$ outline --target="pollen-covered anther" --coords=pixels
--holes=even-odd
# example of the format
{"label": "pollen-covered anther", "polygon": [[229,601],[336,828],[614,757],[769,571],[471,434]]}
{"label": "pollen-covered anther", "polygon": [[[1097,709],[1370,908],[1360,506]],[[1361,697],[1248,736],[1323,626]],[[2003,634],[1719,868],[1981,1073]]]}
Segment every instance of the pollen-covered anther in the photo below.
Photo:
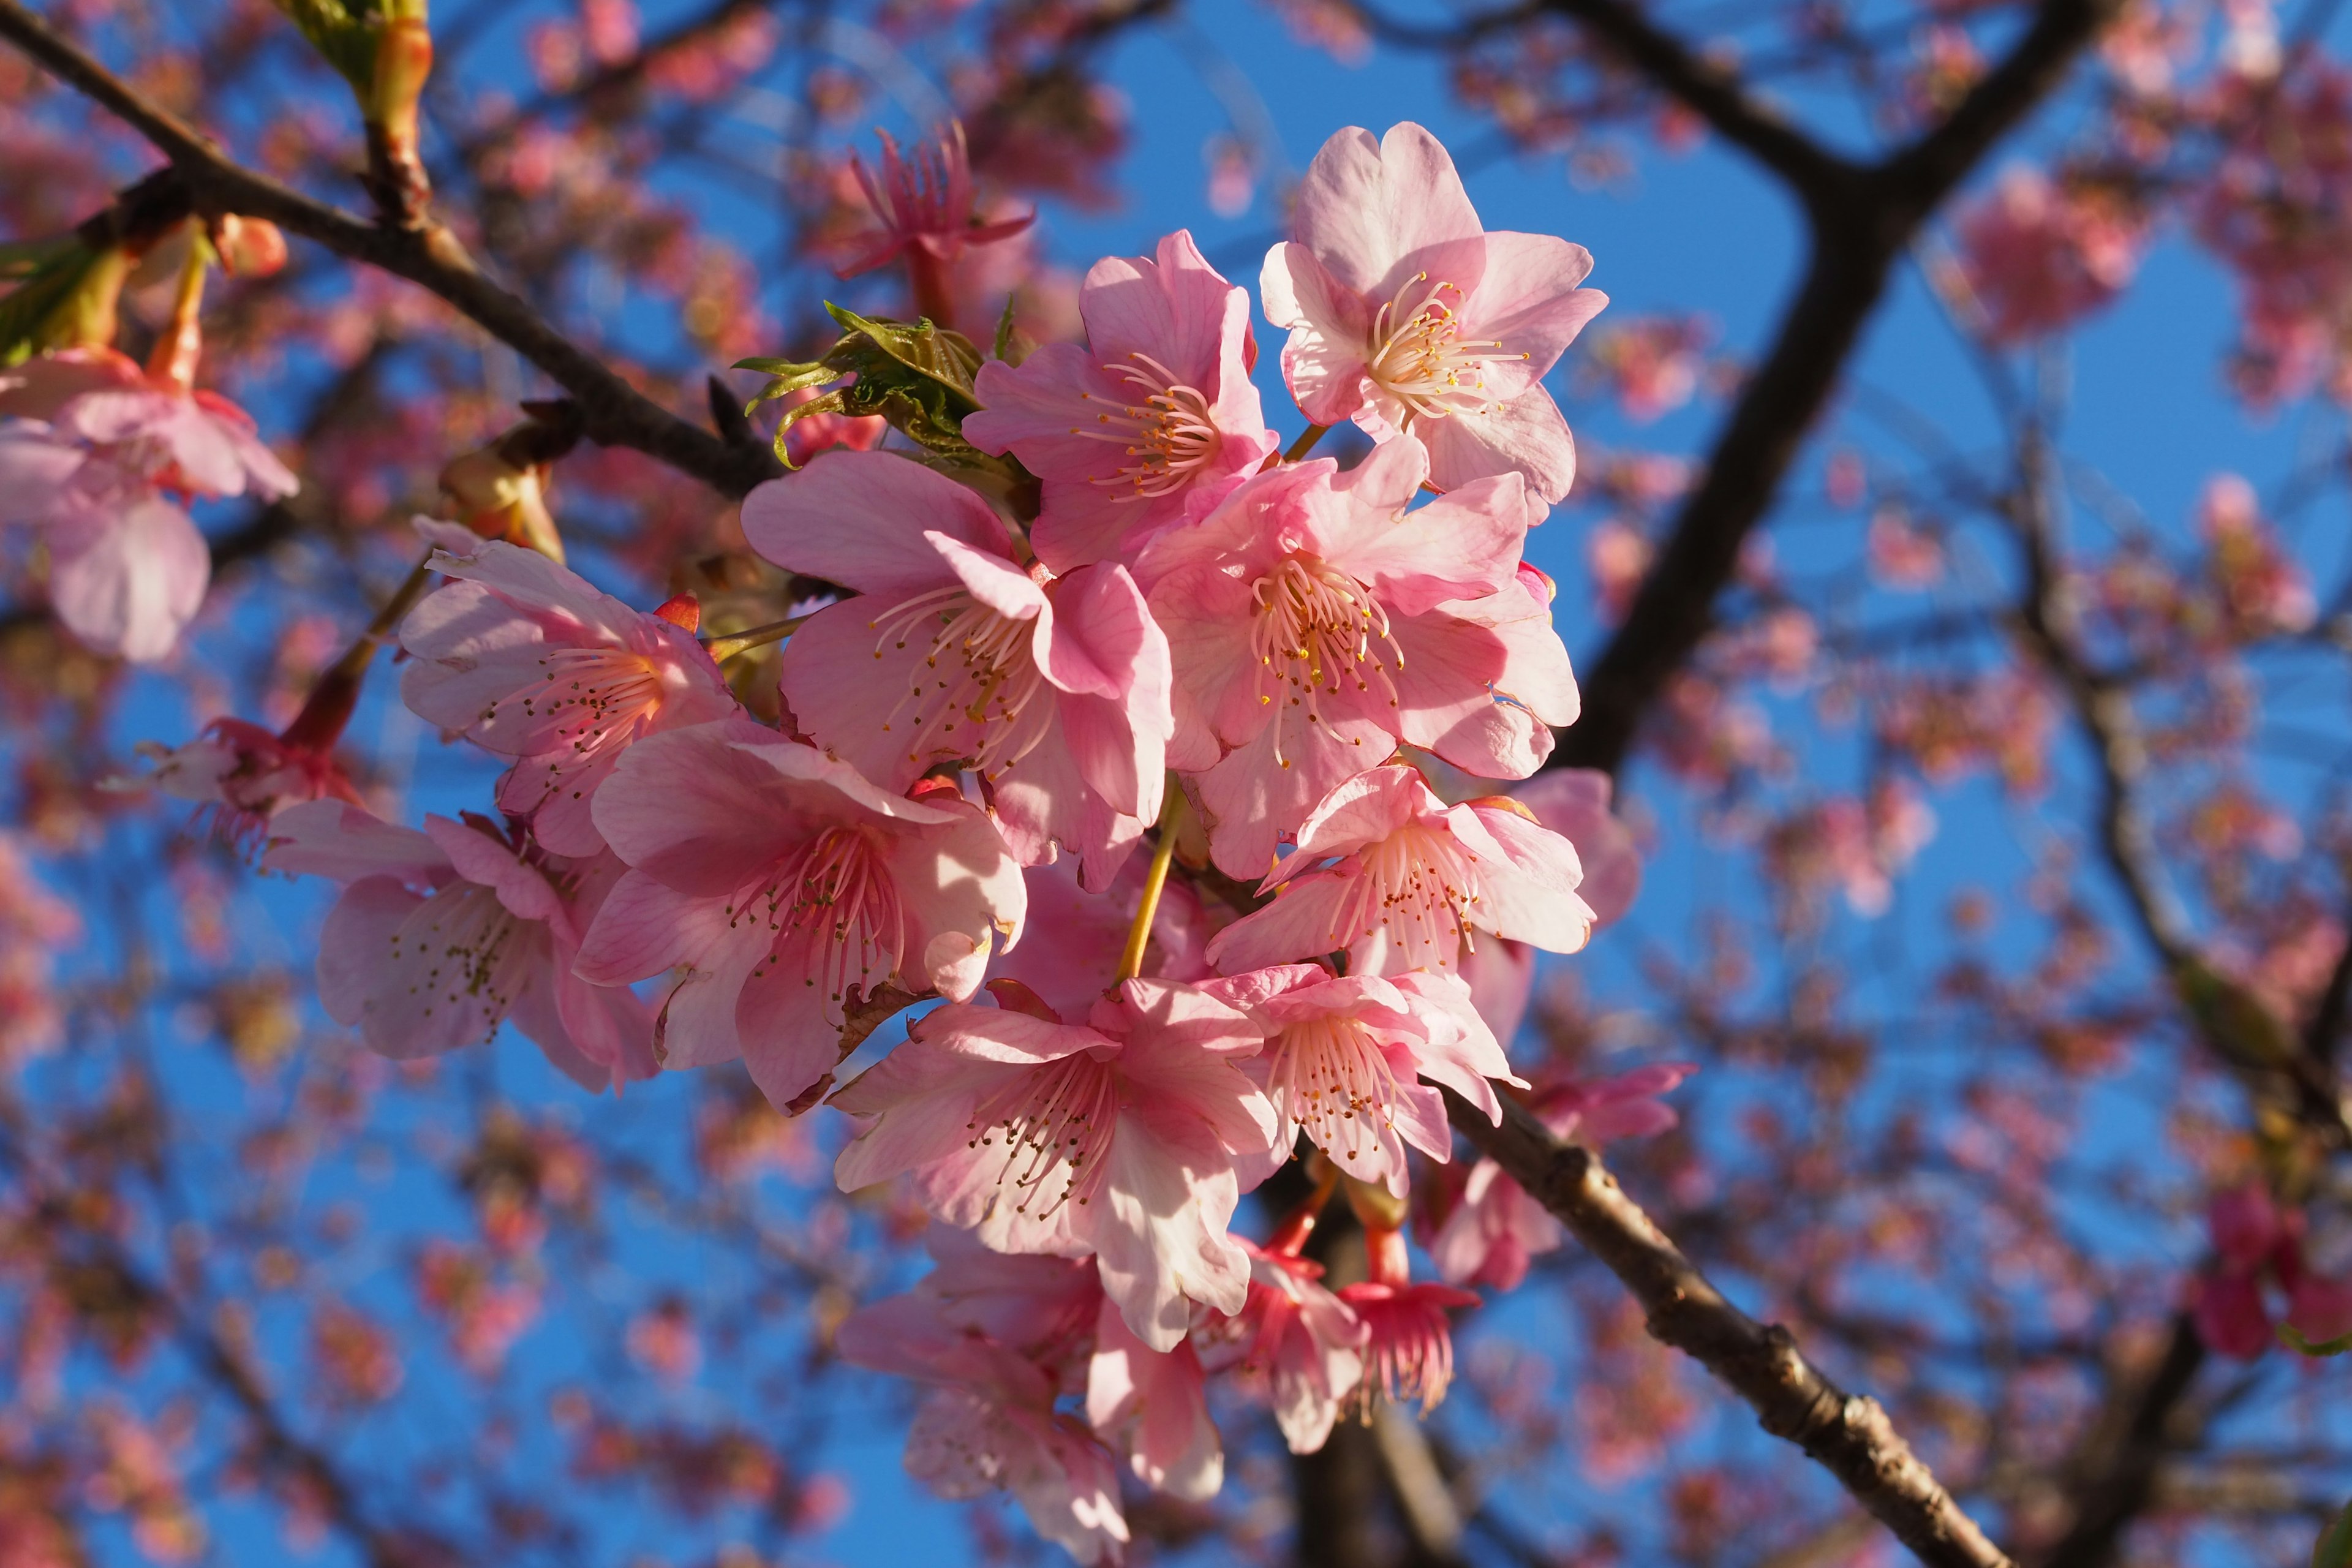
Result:
{"label": "pollen-covered anther", "polygon": [[[1392,676],[1403,668],[1403,655],[1392,634],[1386,611],[1362,582],[1312,557],[1290,555],[1252,585],[1257,612],[1251,647],[1261,668],[1260,705],[1275,705],[1273,749],[1281,766],[1289,766],[1280,734],[1282,709],[1296,706],[1309,725],[1326,722],[1320,708],[1324,694],[1352,690],[1397,709],[1400,701]],[[1267,679],[1290,688],[1286,700],[1276,706]]]}
{"label": "pollen-covered anther", "polygon": [[1527,354],[1504,352],[1499,340],[1465,339],[1459,308],[1464,290],[1447,280],[1432,281],[1425,271],[1415,275],[1378,312],[1370,332],[1370,378],[1419,416],[1433,418],[1492,413],[1500,405],[1487,395],[1486,376],[1488,365],[1527,360]]}
{"label": "pollen-covered anther", "polygon": [[[1209,397],[1198,388],[1178,381],[1173,372],[1148,354],[1130,353],[1129,363],[1109,367],[1141,400],[1097,414],[1097,428],[1073,427],[1069,434],[1089,439],[1123,444],[1129,462],[1113,474],[1095,478],[1092,483],[1127,492],[1121,499],[1150,499],[1170,494],[1181,489],[1218,456],[1223,441]],[[1079,395],[1089,405],[1105,402],[1092,394]]]}
{"label": "pollen-covered anther", "polygon": [[978,728],[947,750],[962,755],[991,777],[1011,766],[1046,737],[1054,704],[1038,699],[1048,689],[1034,658],[1034,622],[1004,616],[979,603],[961,585],[937,589],[908,598],[867,624],[877,632],[877,658],[886,646],[900,648],[929,639],[924,668],[939,679],[914,682],[881,722],[886,732],[909,734],[908,758],[919,761],[929,737],[955,735],[961,724]]}

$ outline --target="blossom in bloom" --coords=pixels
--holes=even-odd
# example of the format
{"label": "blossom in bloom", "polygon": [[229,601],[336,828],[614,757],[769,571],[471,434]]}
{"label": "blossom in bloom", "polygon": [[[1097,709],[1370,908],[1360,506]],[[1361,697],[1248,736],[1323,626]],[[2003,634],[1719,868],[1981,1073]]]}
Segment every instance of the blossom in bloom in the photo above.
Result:
{"label": "blossom in bloom", "polygon": [[782,694],[800,731],[887,787],[900,790],[941,762],[966,762],[978,770],[1008,841],[1024,864],[1051,858],[1055,840],[1079,854],[1089,887],[1107,881],[1160,810],[1171,717],[1168,644],[1125,566],[1104,563],[1056,577],[1016,564],[1006,527],[974,491],[894,454],[839,452],[758,489],[743,503],[743,530],[754,548],[781,565],[853,589],[859,596],[817,612],[793,636],[781,658]]}
{"label": "blossom in bloom", "polygon": [[1453,1138],[1438,1084],[1451,1088],[1499,1123],[1500,1109],[1490,1078],[1519,1085],[1499,1044],[1473,1007],[1469,987],[1455,975],[1423,973],[1336,976],[1318,963],[1276,965],[1216,984],[1217,994],[1245,1008],[1266,1031],[1266,1043],[1249,1068],[1265,1086],[1278,1121],[1276,1146],[1290,1149],[1302,1130],[1346,1174],[1403,1196],[1407,1183],[1407,1143],[1442,1163],[1450,1160]]}
{"label": "blossom in bloom", "polygon": [[1232,876],[1264,876],[1281,836],[1332,788],[1412,742],[1480,777],[1525,777],[1541,765],[1553,745],[1552,727],[1574,721],[1579,700],[1567,653],[1519,558],[1528,520],[1517,475],[1484,479],[1418,509],[1405,510],[1423,482],[1423,455],[1411,443],[1391,443],[1345,474],[1328,458],[1286,466],[1249,479],[1200,522],[1155,538],[1139,563],[1154,617],[1166,628],[1176,676],[1176,722],[1171,765],[1194,773],[1216,863]]}
{"label": "blossom in bloom", "polygon": [[402,677],[402,699],[418,716],[516,761],[499,786],[496,803],[508,816],[530,820],[537,842],[554,853],[575,857],[594,855],[605,846],[593,818],[593,799],[627,747],[647,734],[723,719],[738,708],[722,675],[688,627],[662,615],[638,612],[540,552],[501,542],[481,541],[467,554],[436,553],[433,567],[454,580],[419,603],[401,626],[402,645],[412,658]]}
{"label": "blossom in bloom", "polygon": [[428,816],[423,831],[384,824],[356,805],[325,798],[289,807],[274,817],[264,868],[328,877],[346,884],[321,932],[319,975],[321,1003],[336,1021],[357,1028],[369,1047],[396,1059],[415,1058],[483,1041],[509,1017],[567,1075],[593,1090],[655,1072],[649,1012],[629,991],[590,984],[572,973],[581,935],[613,889],[621,868],[608,858],[585,862],[550,855],[526,838],[503,837],[485,823]]}
{"label": "blossom in bloom", "polygon": [[879,173],[855,156],[851,164],[875,219],[875,226],[856,237],[836,273],[845,279],[877,268],[903,257],[953,264],[968,247],[1007,238],[1029,227],[1035,215],[986,223],[976,220],[969,153],[961,123],[953,121],[904,155],[887,132],[877,132],[883,149]]}
{"label": "blossom in bloom", "polygon": [[1040,559],[1056,573],[1128,554],[1154,531],[1175,521],[1256,468],[1277,445],[1248,374],[1255,358],[1246,294],[1211,268],[1187,230],[1162,238],[1156,258],[1106,258],[1089,271],[1078,297],[1088,344],[1047,343],[1015,366],[993,360],[980,369],[976,391],[985,407],[963,420],[963,435],[983,452],[1012,452],[1044,482],[1043,510],[1030,534]]}
{"label": "blossom in bloom", "polygon": [[[1461,1196],[1430,1243],[1430,1255],[1444,1279],[1455,1284],[1484,1284],[1501,1291],[1517,1288],[1534,1256],[1559,1248],[1566,1237],[1560,1223],[1491,1159],[1481,1159],[1472,1169]],[[1676,1112],[1658,1100],[1696,1069],[1686,1063],[1652,1065],[1596,1080],[1566,1080],[1547,1087],[1529,1100],[1530,1110],[1557,1136],[1599,1146],[1617,1138],[1654,1135],[1677,1124]]]}
{"label": "blossom in bloom", "polygon": [[284,498],[299,489],[297,479],[258,438],[252,419],[226,398],[145,371],[121,353],[103,348],[61,350],[0,377],[0,414],[16,419],[0,428],[0,522],[37,528],[50,552],[49,596],[60,620],[93,649],[150,663],[167,656],[203,603],[211,568],[208,548],[187,512],[171,496]]}
{"label": "blossom in bloom", "polygon": [[[1512,789],[1511,799],[1532,814],[1538,824],[1566,838],[1576,849],[1583,876],[1577,891],[1592,910],[1595,930],[1622,919],[1638,892],[1642,877],[1640,853],[1630,830],[1610,810],[1614,781],[1598,770],[1564,768],[1545,771]],[[1524,1016],[1535,977],[1534,950],[1515,941],[1486,942],[1463,955],[1459,973],[1470,985],[1475,1005],[1497,1038],[1508,1045]]]}
{"label": "blossom in bloom", "polygon": [[1268,321],[1291,332],[1282,358],[1287,386],[1308,419],[1324,426],[1351,417],[1379,442],[1408,435],[1428,448],[1430,482],[1442,490],[1516,471],[1534,497],[1554,505],[1567,495],[1575,475],[1574,444],[1562,415],[1541,383],[1578,332],[1608,301],[1600,291],[1578,288],[1592,267],[1585,248],[1551,237],[1484,230],[1446,149],[1423,127],[1404,121],[1377,141],[1363,128],[1345,128],[1325,142],[1298,189],[1293,239],[1269,252],[1260,283]]}
{"label": "blossom in bloom", "polygon": [[1222,1489],[1223,1460],[1220,1435],[1208,1409],[1202,1365],[1195,1348],[1187,1341],[1164,1351],[1150,1347],[1130,1330],[1118,1306],[1106,1297],[1099,1310],[1086,1391],[1086,1415],[1097,1434],[1125,1447],[1132,1472],[1150,1489],[1189,1501],[1205,1501]]}
{"label": "blossom in bloom", "polygon": [[[1147,859],[1136,857],[1100,893],[1088,893],[1081,887],[1073,859],[1027,868],[1028,928],[1018,948],[1001,955],[990,971],[992,978],[1016,981],[1063,1016],[1081,1016],[1112,984],[1147,881]],[[1161,979],[1199,982],[1214,976],[1204,952],[1211,930],[1209,907],[1186,881],[1172,877],[1163,886],[1140,972]]]}
{"label": "blossom in bloom", "polygon": [[1171,1351],[1185,1337],[1195,1300],[1231,1315],[1244,1306],[1249,1261],[1226,1229],[1242,1192],[1265,1178],[1287,1152],[1275,1148],[1275,1116],[1264,1094],[1234,1061],[1258,1049],[1263,1031],[1245,1016],[1196,985],[1137,978],[1095,1005],[1084,1024],[1068,1024],[1045,1010],[950,1005],[919,1018],[906,1043],[833,1096],[836,1108],[870,1120],[836,1161],[837,1184],[851,1192],[911,1171],[920,1197],[937,1218],[971,1229],[997,1251],[1097,1256],[1104,1288],[1139,1339],[1155,1351]]}
{"label": "blossom in bloom", "polygon": [[321,739],[304,720],[313,710],[307,704],[303,714],[279,734],[236,718],[216,718],[193,741],[169,750],[150,745],[141,748],[156,764],[144,780],[170,796],[196,804],[200,817],[209,814],[218,838],[246,850],[257,847],[276,813],[312,800],[339,800],[356,805],[362,804],[353,785],[332,754],[341,722]]}
{"label": "blossom in bloom", "polygon": [[1324,1447],[1343,1404],[1360,1383],[1363,1373],[1362,1349],[1370,1332],[1349,1307],[1321,1284],[1322,1265],[1283,1250],[1261,1248],[1244,1240],[1252,1266],[1249,1297],[1243,1314],[1209,1324],[1196,1334],[1217,1368],[1232,1363],[1263,1374],[1276,1421],[1292,1453],[1313,1453]]}
{"label": "blossom in bloom", "polygon": [[2131,282],[2145,240],[2145,226],[2124,212],[2116,199],[2095,190],[2074,190],[2053,183],[2039,170],[2021,165],[2006,171],[1991,193],[1961,216],[1958,224],[1962,269],[1984,315],[1984,331],[1996,342],[2012,342],[2053,332],[2111,300]]}
{"label": "blossom in bloom", "polygon": [[943,1497],[963,1500],[1002,1489],[1013,1494],[1038,1532],[1087,1564],[1116,1560],[1129,1533],[1120,1507],[1115,1458],[1080,1420],[1055,1408],[1063,1383],[1056,1367],[998,1339],[955,1310],[953,1298],[926,1282],[915,1291],[862,1307],[843,1321],[835,1340],[836,1352],[852,1363],[932,1384],[910,1427],[904,1456],[907,1470]]}
{"label": "blossom in bloom", "polygon": [[1389,1282],[1372,1280],[1345,1286],[1337,1294],[1366,1327],[1365,1372],[1359,1396],[1368,1402],[1377,1393],[1392,1402],[1417,1401],[1424,1414],[1444,1399],[1454,1373],[1449,1310],[1478,1305],[1476,1294],[1434,1282]]}
{"label": "blossom in bloom", "polygon": [[1505,796],[1448,807],[1409,766],[1373,769],[1339,785],[1319,804],[1299,830],[1297,849],[1265,880],[1274,900],[1213,938],[1209,959],[1228,974],[1346,949],[1352,974],[1453,970],[1477,931],[1557,952],[1575,952],[1588,938],[1594,916],[1577,891],[1582,875],[1575,848]]}
{"label": "blossom in bloom", "polygon": [[674,971],[660,1010],[658,1052],[667,1067],[705,1066],[741,1057],[758,1085],[778,1107],[792,1107],[829,1080],[849,1012],[889,984],[905,993],[968,997],[979,987],[994,933],[1017,941],[1026,900],[1019,872],[987,818],[950,791],[931,791],[920,801],[886,794],[848,765],[741,718],[654,734],[630,746],[595,795],[595,826],[629,868],[586,936],[578,966],[585,978],[614,985]]}

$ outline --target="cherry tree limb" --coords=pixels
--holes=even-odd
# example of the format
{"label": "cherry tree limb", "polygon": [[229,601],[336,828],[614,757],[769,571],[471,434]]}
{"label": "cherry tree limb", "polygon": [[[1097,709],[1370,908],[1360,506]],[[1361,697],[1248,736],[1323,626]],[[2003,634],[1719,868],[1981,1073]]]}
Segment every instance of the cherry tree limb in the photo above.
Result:
{"label": "cherry tree limb", "polygon": [[57,78],[129,123],[170,160],[169,173],[152,177],[150,199],[167,208],[173,199],[202,216],[236,215],[267,219],[354,261],[363,262],[424,287],[540,368],[578,404],[587,439],[646,453],[733,497],[782,470],[765,445],[733,445],[655,403],[477,267],[452,232],[434,222],[414,229],[375,225],[235,163],[201,132],[128,84],[18,0],[0,0],[0,35]]}
{"label": "cherry tree limb", "polygon": [[2011,1560],[1989,1539],[1894,1428],[1876,1400],[1849,1394],[1807,1361],[1785,1328],[1759,1323],[1728,1300],[1621,1187],[1591,1150],[1558,1139],[1521,1105],[1506,1098],[1500,1127],[1449,1089],[1445,1094],[1453,1126],[1539,1202],[1625,1285],[1644,1309],[1652,1336],[1687,1353],[1749,1403],[1766,1431],[1799,1446],[1930,1568],[2010,1568]]}

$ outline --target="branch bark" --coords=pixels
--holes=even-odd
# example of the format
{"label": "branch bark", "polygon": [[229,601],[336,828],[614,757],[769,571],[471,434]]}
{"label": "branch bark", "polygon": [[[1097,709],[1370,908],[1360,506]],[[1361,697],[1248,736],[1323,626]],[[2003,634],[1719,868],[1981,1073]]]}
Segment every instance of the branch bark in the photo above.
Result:
{"label": "branch bark", "polygon": [[1930,1568],[2011,1568],[2011,1560],[1989,1539],[1895,1429],[1875,1400],[1848,1394],[1807,1361],[1785,1328],[1758,1323],[1726,1298],[1618,1185],[1593,1152],[1557,1138],[1523,1107],[1507,1098],[1499,1128],[1449,1089],[1445,1094],[1453,1125],[1530,1194],[1624,1283],[1646,1310],[1648,1332],[1697,1360],[1754,1407],[1765,1430],[1799,1446]]}
{"label": "branch bark", "polygon": [[640,450],[734,497],[782,470],[765,447],[734,445],[658,405],[541,316],[530,305],[481,272],[451,231],[435,222],[411,230],[373,224],[234,163],[197,130],[140,93],[17,0],[0,0],[0,38],[5,38],[55,76],[131,125],[168,158],[189,210],[210,216],[230,214],[268,219],[351,260],[367,263],[427,289],[540,368],[578,403],[589,440]]}

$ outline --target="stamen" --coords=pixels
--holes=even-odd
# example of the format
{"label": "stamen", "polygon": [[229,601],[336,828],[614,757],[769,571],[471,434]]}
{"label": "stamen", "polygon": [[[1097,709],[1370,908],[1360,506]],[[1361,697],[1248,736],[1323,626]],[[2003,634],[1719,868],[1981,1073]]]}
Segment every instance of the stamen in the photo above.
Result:
{"label": "stamen", "polygon": [[1311,1020],[1286,1028],[1272,1047],[1268,1090],[1315,1143],[1351,1173],[1365,1156],[1382,1152],[1383,1134],[1393,1127],[1391,1109],[1397,1099],[1398,1079],[1369,1026],[1355,1017],[1336,1016]]}
{"label": "stamen", "polygon": [[881,722],[884,731],[907,737],[908,761],[920,763],[938,754],[964,758],[992,779],[1015,764],[1043,740],[1050,728],[1052,703],[1036,700],[1045,684],[1034,658],[1034,623],[1006,616],[980,604],[960,584],[913,596],[868,623],[878,633],[874,657],[928,639],[926,658],[910,673],[909,687]]}
{"label": "stamen", "polygon": [[1407,282],[1377,313],[1371,331],[1370,377],[1408,409],[1412,416],[1433,418],[1496,413],[1501,404],[1486,395],[1486,371],[1490,364],[1526,360],[1527,354],[1504,353],[1499,340],[1465,340],[1456,305],[1446,300],[1448,293],[1459,300],[1463,291],[1454,284],[1440,280],[1415,296],[1430,279],[1424,271]]}
{"label": "stamen", "polygon": [[1004,1159],[996,1181],[1001,1189],[1010,1183],[1015,1212],[1043,1222],[1066,1204],[1088,1205],[1103,1166],[1102,1156],[1114,1131],[1119,1100],[1111,1067],[1080,1051],[1024,1075],[1015,1084],[976,1110],[967,1126],[969,1149],[991,1148],[1002,1140]]}
{"label": "stamen", "polygon": [[[1252,585],[1259,613],[1252,635],[1252,650],[1261,665],[1259,704],[1274,707],[1272,749],[1280,766],[1289,768],[1292,760],[1283,752],[1282,727],[1288,709],[1298,708],[1309,725],[1322,723],[1322,694],[1342,692],[1350,682],[1357,692],[1383,699],[1391,710],[1400,706],[1393,676],[1403,668],[1403,653],[1393,636],[1386,612],[1364,584],[1312,558],[1293,555]],[[1378,650],[1384,646],[1391,658],[1384,661]]]}
{"label": "stamen", "polygon": [[[1215,424],[1211,401],[1202,391],[1177,380],[1174,373],[1150,356],[1135,351],[1128,356],[1133,363],[1108,367],[1142,396],[1140,402],[1097,415],[1097,428],[1072,427],[1070,435],[1123,445],[1129,461],[1113,474],[1094,478],[1095,485],[1126,489],[1120,500],[1141,500],[1163,496],[1180,489],[1219,454],[1223,437]],[[1091,394],[1080,394],[1085,402],[1102,402]]]}

